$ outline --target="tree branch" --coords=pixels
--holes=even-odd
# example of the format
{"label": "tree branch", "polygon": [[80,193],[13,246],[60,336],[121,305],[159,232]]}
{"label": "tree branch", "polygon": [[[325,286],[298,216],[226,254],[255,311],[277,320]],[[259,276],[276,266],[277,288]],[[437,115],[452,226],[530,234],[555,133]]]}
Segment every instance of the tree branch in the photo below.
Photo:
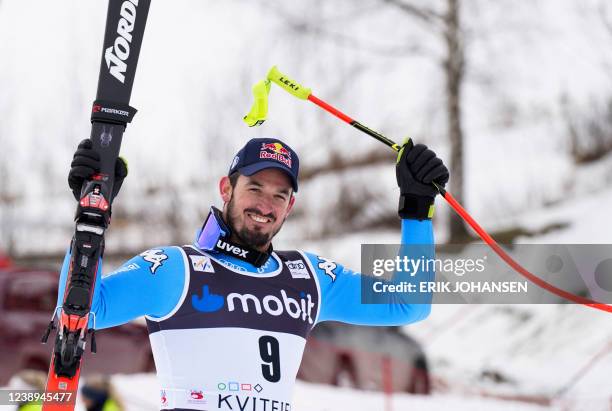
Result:
{"label": "tree branch", "polygon": [[352,169],[381,164],[393,164],[394,159],[392,154],[390,154],[388,150],[374,149],[366,153],[358,156],[354,156],[349,159],[347,158],[342,158],[336,153],[332,153],[332,156],[327,163],[317,167],[313,167],[300,170],[300,181],[305,182],[319,175],[329,173],[340,173]]}
{"label": "tree branch", "polygon": [[600,5],[599,10],[600,16],[603,24],[605,28],[606,28],[610,35],[612,35],[612,21],[608,20],[607,15],[607,9],[606,4],[607,3],[603,2]]}
{"label": "tree branch", "polygon": [[361,39],[359,39],[339,33],[325,30],[317,26],[304,24],[303,30],[320,36],[338,46],[360,51],[364,51],[376,55],[386,57],[395,57],[409,55],[424,55],[428,53],[419,45],[415,44],[385,47],[372,44],[371,43],[367,44]]}
{"label": "tree branch", "polygon": [[292,31],[299,34],[312,34],[321,36],[324,40],[328,41],[337,46],[359,51],[367,52],[382,57],[401,57],[407,55],[414,55],[425,56],[429,54],[426,50],[416,43],[415,44],[392,46],[385,47],[370,43],[365,43],[363,39],[359,39],[342,33],[326,30],[321,26],[320,21],[313,22],[299,18],[289,13],[284,9],[277,6],[273,7],[265,1],[261,3],[274,12],[284,20]]}
{"label": "tree branch", "polygon": [[440,24],[443,20],[443,16],[436,12],[430,9],[426,8],[420,8],[413,5],[405,2],[401,0],[381,0],[387,4],[393,6],[406,13],[420,20],[425,23],[433,25],[439,28]]}

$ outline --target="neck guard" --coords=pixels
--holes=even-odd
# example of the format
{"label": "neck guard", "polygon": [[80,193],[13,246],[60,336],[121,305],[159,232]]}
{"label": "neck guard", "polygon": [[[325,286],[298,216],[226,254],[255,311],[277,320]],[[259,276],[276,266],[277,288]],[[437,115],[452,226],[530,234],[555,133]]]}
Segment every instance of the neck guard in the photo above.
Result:
{"label": "neck guard", "polygon": [[213,205],[202,227],[198,232],[194,243],[200,250],[215,251],[229,255],[247,262],[257,267],[261,267],[268,259],[273,250],[272,244],[265,253],[254,249],[231,241],[231,230],[227,224],[223,220],[221,211]]}

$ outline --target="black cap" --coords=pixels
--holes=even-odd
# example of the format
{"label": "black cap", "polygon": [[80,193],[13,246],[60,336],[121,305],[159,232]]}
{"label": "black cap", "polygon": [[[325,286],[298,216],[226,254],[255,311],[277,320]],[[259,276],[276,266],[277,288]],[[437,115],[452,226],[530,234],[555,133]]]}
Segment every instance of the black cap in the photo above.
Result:
{"label": "black cap", "polygon": [[264,169],[271,168],[277,168],[285,172],[290,178],[294,192],[298,192],[298,181],[299,159],[296,153],[287,145],[278,139],[270,138],[255,138],[248,141],[244,147],[237,153],[233,160],[228,173],[230,175],[237,171],[246,176],[250,176]]}

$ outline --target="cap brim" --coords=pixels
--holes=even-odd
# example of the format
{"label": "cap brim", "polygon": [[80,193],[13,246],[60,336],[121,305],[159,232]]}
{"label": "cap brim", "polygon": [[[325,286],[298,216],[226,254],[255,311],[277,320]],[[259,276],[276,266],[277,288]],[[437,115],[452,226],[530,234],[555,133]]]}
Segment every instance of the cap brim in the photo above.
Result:
{"label": "cap brim", "polygon": [[274,168],[279,169],[285,172],[290,179],[293,189],[296,193],[298,190],[298,185],[297,180],[289,168],[275,161],[261,161],[254,164],[248,165],[237,169],[241,174],[246,176],[250,176],[256,173],[265,169]]}

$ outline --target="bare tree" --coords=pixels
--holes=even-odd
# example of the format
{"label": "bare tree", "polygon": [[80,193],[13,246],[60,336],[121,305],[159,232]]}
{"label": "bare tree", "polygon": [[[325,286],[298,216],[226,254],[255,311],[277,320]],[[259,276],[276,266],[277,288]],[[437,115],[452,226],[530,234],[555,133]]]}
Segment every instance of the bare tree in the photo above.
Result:
{"label": "bare tree", "polygon": [[602,22],[605,28],[609,33],[612,37],[612,16],[608,16],[608,8],[607,1],[603,1],[600,3],[599,10],[599,14]]}
{"label": "bare tree", "polygon": [[[574,105],[569,96],[565,93],[561,99],[561,106],[570,139],[570,154],[577,165],[596,161],[602,158],[612,151],[612,97],[608,96],[603,99],[596,97],[592,97],[587,109]],[[610,10],[605,2],[600,2],[597,12],[603,27],[612,41],[612,18],[609,14]],[[609,71],[611,66],[604,60],[603,69]]]}
{"label": "bare tree", "polygon": [[[461,5],[461,0],[446,0],[446,11],[442,14],[425,7],[417,7],[406,1],[400,0],[383,0],[383,2],[397,8],[412,18],[416,19],[429,26],[432,32],[442,37],[445,45],[445,54],[441,61],[445,79],[446,113],[450,146],[450,156],[449,167],[451,174],[449,190],[461,204],[464,199],[464,158],[463,154],[464,136],[461,119],[462,115],[462,87],[464,82],[465,64],[465,54],[463,34],[460,17]],[[452,217],[449,221],[450,242],[464,242],[469,236],[462,219]]]}
{"label": "bare tree", "polygon": [[[446,103],[445,108],[450,146],[450,157],[449,166],[451,173],[450,185],[449,189],[460,203],[464,201],[464,171],[463,160],[464,134],[462,126],[462,90],[464,82],[465,62],[464,36],[461,19],[461,0],[446,0],[446,10],[442,13],[424,6],[416,6],[408,0],[378,0],[383,3],[400,11],[409,18],[414,19],[423,25],[432,33],[443,41],[445,48],[443,56],[439,57],[439,62],[445,78],[445,95]],[[277,10],[294,29],[297,33],[315,33],[321,38],[330,41],[339,46],[353,48],[387,56],[404,56],[417,53],[427,54],[419,44],[407,44],[399,46],[385,47],[369,44],[365,44],[363,40],[358,40],[345,33],[333,33],[327,30],[315,21],[299,21],[289,13]],[[464,242],[469,236],[463,221],[458,218],[450,218],[450,242]],[[378,160],[379,156],[371,155],[372,158]]]}
{"label": "bare tree", "polygon": [[6,160],[6,156],[0,156],[0,251],[4,251],[10,255],[14,254],[16,246],[15,241],[15,207],[21,197],[10,189],[11,174],[7,165],[10,163]]}
{"label": "bare tree", "polygon": [[[464,158],[463,153],[464,137],[461,119],[462,112],[461,107],[462,87],[464,78],[465,56],[460,23],[460,0],[447,0],[447,9],[444,19],[445,24],[444,35],[447,50],[447,54],[444,64],[446,81],[448,130],[451,147],[450,167],[452,178],[450,182],[450,190],[458,201],[463,203],[464,197]],[[468,235],[462,219],[458,218],[450,218],[450,237],[449,242],[463,242]]]}

